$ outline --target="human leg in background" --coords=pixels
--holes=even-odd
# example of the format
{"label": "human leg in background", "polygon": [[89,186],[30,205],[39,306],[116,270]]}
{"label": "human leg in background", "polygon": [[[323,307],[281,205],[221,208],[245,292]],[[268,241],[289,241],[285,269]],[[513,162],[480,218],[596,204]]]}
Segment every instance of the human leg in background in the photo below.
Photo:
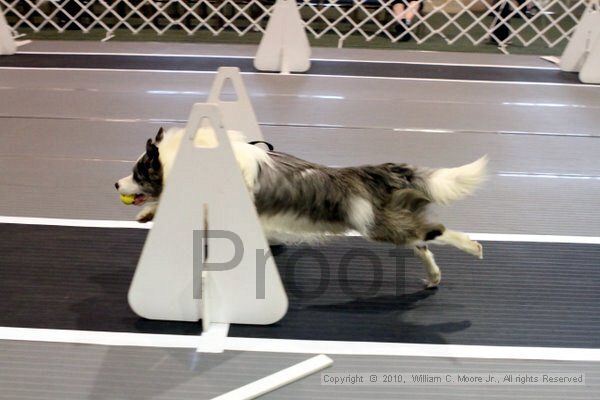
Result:
{"label": "human leg in background", "polygon": [[423,0],[396,0],[392,5],[392,9],[397,22],[395,29],[396,36],[401,34],[400,41],[406,41],[410,40],[411,36],[410,34],[406,33],[406,29],[410,29],[413,24],[415,17],[420,14],[423,8]]}
{"label": "human leg in background", "polygon": [[[524,13],[526,17],[531,18],[536,15],[539,11],[539,9],[536,4],[534,0],[517,0],[518,7],[519,11],[523,12]],[[522,16],[518,15],[516,16],[519,18]]]}
{"label": "human leg in background", "polygon": [[496,45],[505,45],[506,40],[512,32],[512,28],[510,24],[512,9],[510,0],[495,0],[494,9],[496,15],[493,20],[490,30],[490,43]]}

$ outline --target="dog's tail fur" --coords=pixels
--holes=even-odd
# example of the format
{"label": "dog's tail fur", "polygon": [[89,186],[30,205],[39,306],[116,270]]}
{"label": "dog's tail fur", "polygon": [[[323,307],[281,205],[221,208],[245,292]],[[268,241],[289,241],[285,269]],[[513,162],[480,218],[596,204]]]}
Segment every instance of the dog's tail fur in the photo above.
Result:
{"label": "dog's tail fur", "polygon": [[447,204],[451,202],[462,198],[472,193],[476,188],[486,177],[486,169],[488,161],[487,156],[484,156],[479,159],[469,164],[454,168],[444,168],[431,171],[429,175],[425,178],[427,186],[427,191],[433,202],[441,204]]}

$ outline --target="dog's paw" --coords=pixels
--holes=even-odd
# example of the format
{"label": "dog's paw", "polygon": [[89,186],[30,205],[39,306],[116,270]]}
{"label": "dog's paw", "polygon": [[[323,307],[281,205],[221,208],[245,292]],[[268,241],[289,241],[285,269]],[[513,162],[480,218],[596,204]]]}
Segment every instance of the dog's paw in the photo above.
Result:
{"label": "dog's paw", "polygon": [[436,283],[433,282],[427,279],[421,279],[422,283],[425,287],[425,289],[437,289],[439,285],[440,281],[439,281]]}
{"label": "dog's paw", "polygon": [[475,241],[470,241],[465,249],[468,253],[478,258],[479,259],[483,259],[483,248],[481,244]]}
{"label": "dog's paw", "polygon": [[427,288],[437,288],[441,281],[441,272],[439,269],[436,271],[432,271],[428,272],[428,276],[427,279],[422,280],[426,287]]}
{"label": "dog's paw", "polygon": [[144,223],[149,222],[153,220],[155,214],[155,210],[154,209],[150,209],[144,208],[141,212],[137,214],[136,219],[137,222]]}
{"label": "dog's paw", "polygon": [[477,250],[475,256],[479,259],[483,259],[483,248],[481,244],[477,242],[474,242],[476,245]]}

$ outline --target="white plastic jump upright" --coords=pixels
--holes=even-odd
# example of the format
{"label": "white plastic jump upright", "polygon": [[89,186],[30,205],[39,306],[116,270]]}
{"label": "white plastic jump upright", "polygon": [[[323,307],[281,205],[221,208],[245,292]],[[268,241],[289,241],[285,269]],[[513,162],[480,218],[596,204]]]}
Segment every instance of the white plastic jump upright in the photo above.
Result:
{"label": "white plastic jump upright", "polygon": [[306,72],[310,67],[310,57],[311,51],[309,42],[297,4],[295,0],[277,0],[273,8],[273,12],[270,18],[258,48],[254,61],[255,68],[262,71],[279,71],[283,73],[298,72]]}
{"label": "white plastic jump upright", "polygon": [[596,34],[594,39],[591,44],[588,56],[579,73],[579,78],[583,83],[600,84],[600,11],[596,11],[598,14],[598,19],[596,27]]}
{"label": "white plastic jump upright", "polygon": [[[273,258],[264,256],[269,250],[256,210],[245,184],[226,132],[228,119],[221,118],[227,108],[223,103],[198,103],[193,106],[178,153],[161,197],[161,201],[146,241],[129,290],[129,304],[138,315],[149,319],[187,321],[203,320],[204,330],[212,323],[269,324],[276,322],[287,312],[288,300]],[[214,134],[217,144],[215,148],[197,147],[198,135]],[[236,265],[222,268],[217,264],[232,261]],[[235,127],[245,133],[244,125]],[[238,99],[244,96],[244,91],[238,94]],[[219,78],[212,89],[218,86]]]}
{"label": "white plastic jump upright", "polygon": [[600,83],[600,10],[597,1],[583,16],[561,57],[560,64],[561,71],[579,72],[579,79],[585,83]]}
{"label": "white plastic jump upright", "polygon": [[17,45],[14,39],[10,28],[1,9],[0,10],[0,55],[11,55],[15,54],[17,49]]}
{"label": "white plastic jump upright", "polygon": [[[224,125],[230,130],[236,130],[244,133],[245,137],[250,141],[259,141],[264,140],[257,121],[252,105],[241,76],[239,68],[235,67],[220,67],[216,77],[211,88],[207,102],[218,104]],[[231,83],[235,93],[233,93],[234,99],[226,100],[222,99],[223,95],[223,90],[228,81]]]}

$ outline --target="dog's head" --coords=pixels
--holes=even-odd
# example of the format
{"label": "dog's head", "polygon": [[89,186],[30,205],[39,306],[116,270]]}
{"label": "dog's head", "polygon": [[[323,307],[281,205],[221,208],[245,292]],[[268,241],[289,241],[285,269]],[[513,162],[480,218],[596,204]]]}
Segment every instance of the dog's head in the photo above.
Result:
{"label": "dog's head", "polygon": [[164,131],[161,126],[154,140],[150,139],[146,142],[146,150],[134,165],[132,174],[121,179],[115,183],[115,187],[121,195],[130,196],[135,196],[134,205],[141,205],[149,201],[157,201],[163,189],[163,180],[164,176],[162,163],[159,158],[159,145],[163,138]]}

